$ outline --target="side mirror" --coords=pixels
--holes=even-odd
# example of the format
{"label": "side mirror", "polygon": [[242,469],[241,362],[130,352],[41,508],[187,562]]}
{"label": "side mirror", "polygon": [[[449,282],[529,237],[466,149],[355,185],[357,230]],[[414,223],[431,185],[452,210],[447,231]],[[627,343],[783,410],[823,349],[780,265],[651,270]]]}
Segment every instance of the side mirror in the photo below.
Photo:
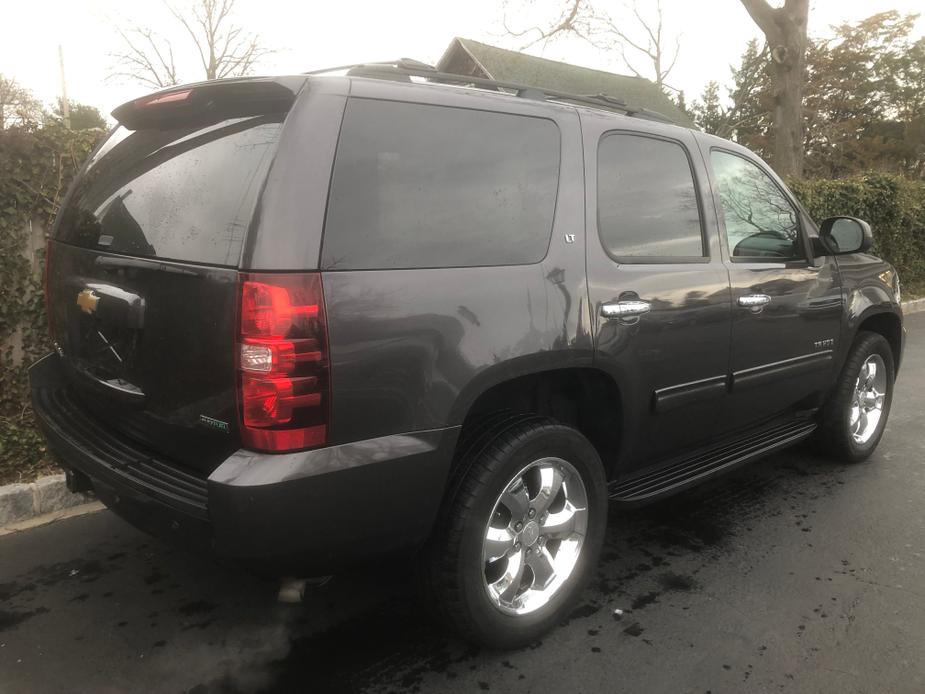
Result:
{"label": "side mirror", "polygon": [[819,230],[819,236],[825,251],[824,255],[836,255],[863,252],[869,249],[873,242],[871,227],[867,222],[853,217],[843,216],[826,218],[821,224]]}

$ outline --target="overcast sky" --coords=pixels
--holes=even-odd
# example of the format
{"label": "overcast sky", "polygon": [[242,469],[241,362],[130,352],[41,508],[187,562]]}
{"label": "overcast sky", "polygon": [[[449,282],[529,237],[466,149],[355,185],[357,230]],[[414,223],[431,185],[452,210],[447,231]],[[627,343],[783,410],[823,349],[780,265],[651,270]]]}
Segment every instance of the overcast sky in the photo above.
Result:
{"label": "overcast sky", "polygon": [[[371,2],[352,0],[286,2],[282,0],[238,0],[238,19],[277,51],[259,64],[258,74],[296,72],[347,63],[409,56],[434,64],[454,36],[462,36],[509,48],[519,48],[525,41],[506,36],[502,23],[505,14],[510,27],[523,27],[547,23],[556,15],[556,0],[509,0],[506,6],[498,0],[471,0],[448,2],[437,0],[399,0]],[[115,28],[137,22],[170,36],[181,45],[185,39],[160,0],[141,2],[109,0],[4,0],[0,38],[0,73],[14,78],[49,103],[59,94],[58,44],[63,45],[69,98],[96,106],[106,114],[119,104],[149,91],[145,86],[106,78],[113,70],[112,53],[119,50],[120,40]],[[727,84],[730,64],[736,64],[748,40],[761,35],[738,0],[663,0],[666,35],[681,37],[681,55],[667,83],[684,91],[690,102],[711,78]],[[830,25],[859,19],[891,8],[907,14],[925,9],[922,0],[813,0],[810,21],[811,35],[827,36]],[[579,39],[566,39],[532,47],[528,52],[589,67],[627,73],[617,55],[595,49]],[[202,79],[192,55],[186,54],[178,67],[184,79]],[[619,13],[620,0],[599,0],[598,6]],[[639,0],[640,12],[650,12],[654,4]],[[925,32],[925,20],[918,20],[917,34]],[[177,8],[192,0],[174,0]],[[645,61],[638,61],[638,68],[651,68]]]}

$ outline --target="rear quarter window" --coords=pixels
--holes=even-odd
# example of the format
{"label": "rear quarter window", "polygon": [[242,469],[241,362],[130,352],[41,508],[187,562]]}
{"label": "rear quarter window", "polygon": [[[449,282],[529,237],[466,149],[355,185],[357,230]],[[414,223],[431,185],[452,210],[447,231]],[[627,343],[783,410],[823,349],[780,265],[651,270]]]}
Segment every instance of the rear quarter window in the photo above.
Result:
{"label": "rear quarter window", "polygon": [[236,266],[259,191],[278,143],[283,115],[227,119],[206,125],[132,131],[119,127],[92,159],[73,192],[59,222],[57,239],[86,248],[141,257],[152,257],[208,264]]}
{"label": "rear quarter window", "polygon": [[336,155],[322,250],[323,270],[480,266],[535,263],[545,256],[550,239],[558,187],[560,140],[558,127],[548,119],[446,107],[361,99],[348,102]]}

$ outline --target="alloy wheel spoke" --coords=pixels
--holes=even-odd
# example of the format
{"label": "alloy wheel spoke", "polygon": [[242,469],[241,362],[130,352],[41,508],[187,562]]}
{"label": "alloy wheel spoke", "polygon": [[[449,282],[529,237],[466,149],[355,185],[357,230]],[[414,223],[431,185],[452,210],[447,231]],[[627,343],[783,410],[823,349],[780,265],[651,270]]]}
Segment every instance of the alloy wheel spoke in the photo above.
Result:
{"label": "alloy wheel spoke", "polygon": [[494,595],[499,599],[502,604],[511,604],[519,589],[521,584],[525,567],[526,566],[524,552],[520,551],[511,554],[508,558],[508,563],[504,574],[489,586]]}
{"label": "alloy wheel spoke", "polygon": [[514,484],[510,486],[502,496],[500,500],[503,505],[509,510],[514,521],[518,521],[526,515],[530,501],[528,492],[522,478],[518,478]]}
{"label": "alloy wheel spoke", "polygon": [[879,392],[875,390],[872,390],[873,398],[874,402],[873,407],[878,410],[882,409],[884,402],[885,398],[885,394]]}
{"label": "alloy wheel spoke", "polygon": [[483,544],[483,560],[487,562],[496,560],[506,555],[513,548],[515,539],[514,535],[509,528],[496,528],[490,526],[487,531],[485,541]]}
{"label": "alloy wheel spoke", "polygon": [[565,479],[561,470],[553,465],[540,470],[540,489],[537,496],[533,501],[533,506],[536,510],[537,514],[542,515],[548,508],[559,494]]}
{"label": "alloy wheel spoke", "polygon": [[544,547],[530,553],[526,558],[526,564],[530,567],[533,574],[533,583],[532,588],[538,590],[546,588],[555,576],[555,571],[553,562],[553,558],[547,549]]}
{"label": "alloy wheel spoke", "polygon": [[856,404],[852,406],[849,422],[849,426],[852,428],[852,433],[857,433],[859,428],[861,412],[861,408],[859,404]]}
{"label": "alloy wheel spoke", "polygon": [[543,523],[541,523],[542,533],[552,539],[557,539],[561,540],[566,539],[575,532],[576,522],[579,514],[583,509],[578,509],[568,501],[560,511],[549,515]]}
{"label": "alloy wheel spoke", "polygon": [[862,409],[860,410],[860,414],[857,431],[859,436],[865,436],[868,426],[868,419],[867,412]]}

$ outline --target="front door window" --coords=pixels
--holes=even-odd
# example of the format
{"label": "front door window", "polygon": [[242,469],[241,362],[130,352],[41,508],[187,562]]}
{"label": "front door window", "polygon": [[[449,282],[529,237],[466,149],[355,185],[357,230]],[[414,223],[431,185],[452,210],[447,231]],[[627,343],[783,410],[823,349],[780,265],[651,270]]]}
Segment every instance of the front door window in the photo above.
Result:
{"label": "front door window", "polygon": [[717,184],[729,253],[733,260],[766,260],[785,261],[803,258],[797,211],[772,179],[754,163],[742,157],[723,151],[715,150],[710,154]]}

